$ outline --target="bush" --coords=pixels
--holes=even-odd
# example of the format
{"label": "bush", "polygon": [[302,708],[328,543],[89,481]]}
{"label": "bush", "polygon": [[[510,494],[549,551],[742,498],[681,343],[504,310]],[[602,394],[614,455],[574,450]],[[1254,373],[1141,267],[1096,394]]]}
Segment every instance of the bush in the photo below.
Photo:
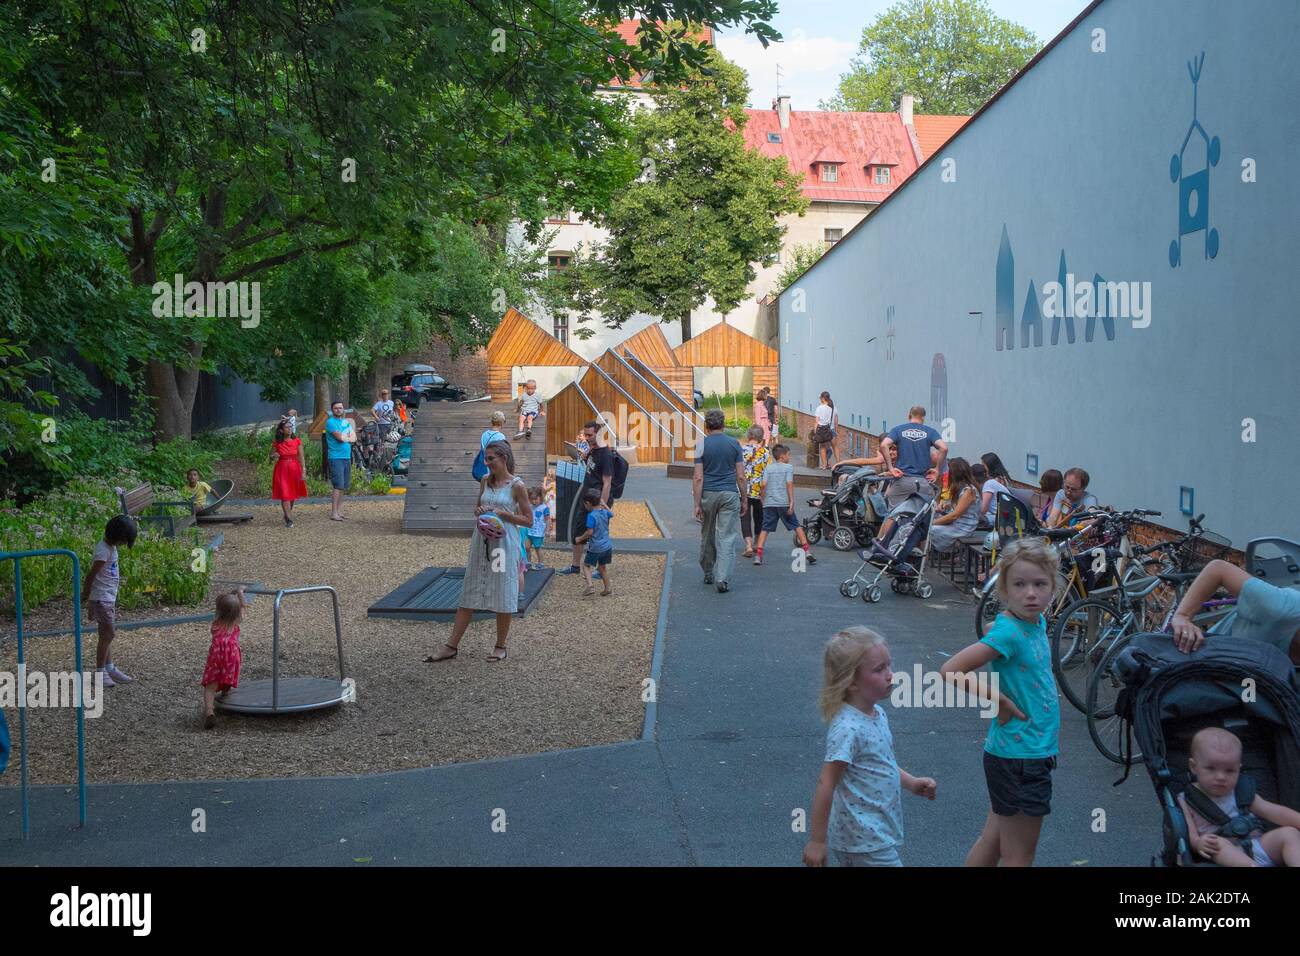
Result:
{"label": "bush", "polygon": [[[114,484],[101,480],[75,479],[58,490],[17,508],[10,502],[0,502],[0,548],[5,550],[70,549],[80,557],[82,578],[89,570],[95,545],[101,540],[106,522],[121,511]],[[193,570],[193,549],[201,545],[196,535],[183,535],[174,540],[165,539],[160,530],[143,526],[134,547],[119,549],[121,584],[118,603],[124,610],[166,604],[196,605],[206,597],[210,582],[211,568],[205,564],[202,571]],[[54,598],[70,596],[70,568],[65,560],[41,558],[23,562],[24,607],[34,608]],[[0,605],[10,614],[15,606],[14,577],[6,567],[0,575]],[[129,472],[120,474],[117,484],[130,488],[139,484],[142,476]],[[159,498],[176,500],[182,496],[174,487],[155,486]]]}

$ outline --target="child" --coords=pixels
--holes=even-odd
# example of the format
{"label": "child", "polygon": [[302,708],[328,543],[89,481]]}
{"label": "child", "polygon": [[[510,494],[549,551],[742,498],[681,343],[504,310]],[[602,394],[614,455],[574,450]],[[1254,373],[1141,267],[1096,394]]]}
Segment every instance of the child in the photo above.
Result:
{"label": "child", "polygon": [[527,536],[528,545],[534,560],[530,564],[530,568],[534,570],[541,570],[545,567],[541,557],[541,548],[549,529],[553,522],[550,509],[544,502],[544,490],[541,486],[529,489],[529,497],[533,513],[533,524]]}
{"label": "child", "polygon": [[776,530],[778,523],[783,523],[788,531],[793,529],[796,543],[805,551],[805,559],[808,564],[816,564],[816,558],[811,552],[810,544],[804,530],[796,516],[794,506],[793,467],[789,462],[789,447],[778,443],[771,451],[776,462],[767,466],[762,479],[763,500],[762,527],[757,539],[753,561],[753,565],[762,565],[764,546],[768,534]]}
{"label": "child", "polygon": [[296,437],[297,410],[291,407],[281,421],[287,422],[289,426],[289,433],[290,437]]}
{"label": "child", "polygon": [[547,469],[543,484],[545,503],[550,512],[549,533],[554,535],[554,522],[556,511],[556,483],[555,466],[551,465]]}
{"label": "child", "polygon": [[[1242,744],[1236,736],[1224,729],[1211,727],[1200,730],[1193,738],[1188,766],[1196,780],[1177,798],[1188,825],[1189,840],[1193,851],[1221,866],[1240,867],[1300,866],[1300,813],[1287,807],[1267,801],[1255,794],[1253,784],[1240,796],[1250,801],[1243,806],[1238,804],[1238,782],[1241,770]],[[1264,833],[1261,827],[1266,822],[1275,824],[1277,828]]]}
{"label": "child", "polygon": [[584,597],[594,594],[593,570],[599,566],[603,584],[602,597],[611,594],[610,567],[613,551],[608,527],[612,512],[601,506],[601,492],[597,489],[590,489],[584,495],[583,504],[587,512],[586,530],[575,539],[576,544],[587,542],[587,547],[582,570],[586,585]]}
{"label": "child", "polygon": [[98,623],[98,641],[95,666],[102,676],[104,688],[129,683],[134,680],[116,667],[111,658],[111,644],[115,636],[115,610],[120,581],[118,548],[123,545],[132,547],[139,533],[136,524],[129,516],[117,515],[107,522],[103,539],[95,546],[90,569],[83,584],[81,600],[84,605],[88,602],[88,619]]}
{"label": "child", "polygon": [[209,484],[200,480],[200,474],[197,468],[190,468],[186,474],[187,488],[194,501],[196,510],[206,506],[208,497],[213,494],[213,489]]}
{"label": "child", "polygon": [[545,410],[540,396],[536,394],[537,384],[535,380],[529,379],[525,386],[525,392],[518,400],[517,407],[519,414],[519,430],[515,437],[524,437],[531,440],[532,425],[534,420],[537,416],[545,417]]}
{"label": "child", "polygon": [[223,700],[231,688],[237,687],[241,662],[241,653],[239,641],[240,630],[239,625],[246,603],[244,597],[244,586],[240,585],[236,590],[220,594],[216,600],[216,613],[211,628],[211,642],[206,663],[201,680],[204,694],[203,728],[212,729],[215,725],[214,703],[219,691]]}
{"label": "child", "polygon": [[575,439],[574,443],[578,456],[579,460],[585,459],[590,450],[590,444],[586,438],[585,432],[580,431]]}
{"label": "child", "polygon": [[829,844],[841,866],[901,866],[898,851],[903,839],[899,787],[933,801],[938,790],[934,778],[914,777],[897,767],[888,720],[877,704],[890,696],[893,679],[889,650],[882,635],[863,626],[851,626],[837,633],[827,644],[824,654],[824,679],[820,705],[823,719],[829,722],[825,760],[813,798],[812,831],[802,859],[807,866],[825,866]]}
{"label": "child", "polygon": [[1044,815],[1050,814],[1051,774],[1056,765],[1060,719],[1059,702],[1043,612],[1063,585],[1057,551],[1042,537],[1015,540],[1004,549],[998,565],[998,594],[1004,608],[980,642],[970,644],[940,667],[946,679],[978,697],[977,669],[990,663],[994,679],[992,690],[998,705],[997,719],[990,722],[984,749],[983,765],[991,804],[983,831],[966,857],[966,866],[1032,866]]}

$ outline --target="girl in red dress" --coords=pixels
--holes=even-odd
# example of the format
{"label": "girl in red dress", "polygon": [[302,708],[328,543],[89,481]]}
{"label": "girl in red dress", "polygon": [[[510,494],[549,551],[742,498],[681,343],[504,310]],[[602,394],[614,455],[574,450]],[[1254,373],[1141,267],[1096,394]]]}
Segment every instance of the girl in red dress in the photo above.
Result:
{"label": "girl in red dress", "polygon": [[201,680],[204,693],[204,727],[209,730],[215,726],[214,703],[219,692],[223,699],[230,689],[237,687],[241,662],[241,651],[239,643],[240,630],[239,625],[245,605],[244,587],[240,586],[236,590],[219,595],[216,600],[216,611],[211,630],[212,638],[204,671]]}
{"label": "girl in red dress", "polygon": [[296,499],[306,497],[308,493],[304,478],[305,464],[301,440],[293,435],[288,421],[281,421],[276,430],[273,452],[275,462],[272,486],[272,499],[281,501],[286,527],[293,528],[292,514],[293,504]]}

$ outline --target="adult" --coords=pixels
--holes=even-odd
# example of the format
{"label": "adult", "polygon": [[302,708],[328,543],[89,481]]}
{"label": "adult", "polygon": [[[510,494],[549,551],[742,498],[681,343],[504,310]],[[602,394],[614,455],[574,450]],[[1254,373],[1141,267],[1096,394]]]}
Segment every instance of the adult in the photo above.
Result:
{"label": "adult", "polygon": [[441,662],[457,657],[459,644],[476,611],[496,612],[496,643],[487,660],[494,663],[507,658],[507,642],[512,616],[519,610],[520,590],[519,558],[521,529],[532,526],[533,516],[525,482],[513,473],[515,465],[512,451],[508,443],[495,441],[486,446],[484,458],[489,474],[480,481],[480,494],[474,512],[475,519],[494,515],[500,522],[500,537],[484,536],[481,523],[477,520],[471,537],[464,580],[452,632],[445,645],[425,662]]}
{"label": "adult", "polygon": [[837,421],[834,405],[829,392],[823,391],[820,395],[820,403],[816,411],[816,427],[814,433],[814,440],[818,446],[819,462],[822,469],[829,468],[835,456],[834,448],[835,434],[835,428]]}
{"label": "adult", "polygon": [[1050,515],[1056,493],[1063,489],[1064,481],[1062,473],[1055,469],[1049,469],[1043,473],[1040,479],[1039,500],[1042,507],[1036,516],[1041,523],[1045,523]]}
{"label": "adult", "polygon": [[1075,525],[1079,520],[1079,513],[1098,506],[1098,499],[1087,491],[1090,480],[1089,472],[1079,467],[1072,467],[1064,473],[1063,488],[1055,494],[1046,524],[1050,528]]}
{"label": "adult", "polygon": [[1273,645],[1288,655],[1293,663],[1300,666],[1300,590],[1275,586],[1254,577],[1241,568],[1222,560],[1215,560],[1206,565],[1190,585],[1171,620],[1174,644],[1181,652],[1190,653],[1204,644],[1204,632],[1191,619],[1200,612],[1202,605],[1222,589],[1238,599],[1228,636],[1262,641]]}
{"label": "adult", "polygon": [[949,461],[949,487],[951,507],[933,520],[930,535],[931,549],[938,553],[950,551],[959,539],[972,533],[979,522],[980,514],[977,502],[980,496],[973,477],[970,464],[962,457],[955,457]]}
{"label": "adult", "polygon": [[763,391],[765,392],[764,403],[767,412],[770,425],[770,433],[764,442],[769,449],[779,440],[779,412],[776,398],[770,387],[764,387]]}
{"label": "adult", "polygon": [[344,416],[344,405],[340,400],[331,403],[331,416],[326,420],[325,429],[329,475],[332,488],[332,505],[331,520],[340,521],[345,520],[341,510],[342,497],[350,486],[352,447],[356,440],[356,434],[352,421]]}
{"label": "adult", "polygon": [[927,502],[933,498],[934,492],[931,482],[937,479],[942,470],[948,447],[936,430],[925,424],[926,410],[920,405],[910,408],[908,422],[891,429],[880,442],[880,454],[888,456],[892,447],[897,446],[898,454],[896,465],[888,470],[893,479],[886,491],[886,502],[890,510],[872,544],[872,552],[877,557],[889,559],[893,557],[886,547],[896,528],[895,511],[913,496]]}
{"label": "adult", "polygon": [[693,477],[694,515],[702,522],[700,556],[705,584],[715,584],[719,594],[730,590],[729,577],[734,565],[740,517],[749,513],[743,453],[739,441],[724,433],[725,413],[716,407],[705,414],[706,434],[697,457]]}
{"label": "adult", "polygon": [[997,493],[1011,494],[1010,479],[1000,459],[995,453],[987,452],[980,457],[987,475],[980,480],[981,499],[979,511],[983,522],[989,527],[996,526]]}
{"label": "adult", "polygon": [[755,423],[747,432],[746,441],[742,446],[745,474],[745,486],[748,503],[748,512],[741,517],[741,528],[745,543],[744,557],[753,557],[753,540],[762,529],[763,510],[762,499],[764,476],[772,457],[763,443],[766,436],[761,425]]}
{"label": "adult", "polygon": [[292,513],[294,502],[299,498],[306,497],[308,493],[304,478],[306,469],[302,441],[293,434],[290,424],[287,420],[282,420],[277,427],[273,444],[272,457],[275,462],[272,479],[272,499],[280,501],[285,525],[289,528],[293,528]]}
{"label": "adult", "polygon": [[372,407],[372,412],[377,422],[382,426],[389,426],[394,418],[395,404],[390,398],[388,389],[381,389],[379,399]]}
{"label": "adult", "polygon": [[[571,518],[569,538],[571,542],[586,531],[586,512],[582,504],[586,492],[597,489],[600,493],[600,507],[612,510],[612,499],[611,488],[616,466],[613,452],[604,441],[605,430],[598,421],[589,421],[584,427],[580,437],[587,447],[586,452],[581,452],[586,471]],[[569,568],[561,570],[559,574],[579,574],[584,545],[575,543],[572,547],[571,564]]]}
{"label": "adult", "polygon": [[766,401],[767,397],[767,389],[765,386],[756,393],[752,411],[753,425],[762,428],[764,444],[771,431],[771,418]]}

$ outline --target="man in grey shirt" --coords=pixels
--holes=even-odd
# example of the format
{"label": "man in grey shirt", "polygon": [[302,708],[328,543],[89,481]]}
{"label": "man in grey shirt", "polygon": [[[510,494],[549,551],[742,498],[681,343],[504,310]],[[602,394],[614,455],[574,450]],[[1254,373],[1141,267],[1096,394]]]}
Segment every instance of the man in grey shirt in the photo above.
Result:
{"label": "man in grey shirt", "polygon": [[746,487],[743,453],[739,441],[724,433],[725,415],[721,409],[712,409],[705,414],[706,434],[696,460],[693,481],[695,517],[702,522],[700,561],[706,584],[715,583],[719,594],[729,591],[729,577],[735,562],[735,554],[739,537],[739,518],[748,510],[748,497],[740,491]]}

